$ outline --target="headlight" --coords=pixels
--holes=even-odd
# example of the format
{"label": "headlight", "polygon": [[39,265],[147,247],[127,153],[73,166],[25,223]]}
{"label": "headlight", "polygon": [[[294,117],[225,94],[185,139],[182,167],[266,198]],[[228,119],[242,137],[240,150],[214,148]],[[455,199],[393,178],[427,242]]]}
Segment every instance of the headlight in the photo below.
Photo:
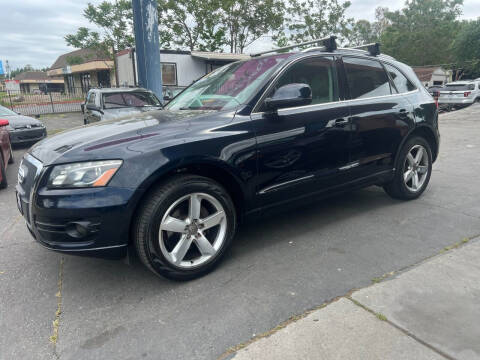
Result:
{"label": "headlight", "polygon": [[75,163],[60,165],[55,166],[50,174],[48,182],[48,186],[52,188],[86,187],[99,187],[106,186],[110,180],[122,164],[122,160],[107,160],[105,161],[99,161]]}

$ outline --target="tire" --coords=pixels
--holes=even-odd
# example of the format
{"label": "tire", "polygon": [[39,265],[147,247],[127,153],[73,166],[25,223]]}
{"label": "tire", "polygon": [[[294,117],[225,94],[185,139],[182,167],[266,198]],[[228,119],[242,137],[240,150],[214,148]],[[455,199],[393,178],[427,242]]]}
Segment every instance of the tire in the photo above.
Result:
{"label": "tire", "polygon": [[[418,198],[425,190],[429,182],[432,170],[432,155],[430,145],[424,138],[416,136],[406,141],[400,152],[396,167],[395,174],[393,180],[384,186],[384,190],[393,198],[404,200],[410,200]],[[418,160],[419,149],[423,149],[420,160]],[[408,181],[404,180],[408,177]],[[415,185],[415,180],[417,181]]]}
{"label": "tire", "polygon": [[5,164],[2,156],[0,154],[0,189],[6,188],[8,185],[6,174]]}
{"label": "tire", "polygon": [[[211,271],[218,265],[232,241],[236,231],[236,214],[234,205],[227,191],[220,185],[211,179],[194,175],[177,175],[153,189],[147,196],[140,208],[134,221],[132,237],[138,256],[144,265],[156,274],[175,280],[190,280],[204,275]],[[210,217],[209,222],[203,221]],[[199,208],[197,212],[191,209]],[[192,207],[192,203],[197,205]]]}
{"label": "tire", "polygon": [[10,157],[8,162],[9,164],[13,164],[15,160],[14,161],[14,157],[11,144],[10,145]]}

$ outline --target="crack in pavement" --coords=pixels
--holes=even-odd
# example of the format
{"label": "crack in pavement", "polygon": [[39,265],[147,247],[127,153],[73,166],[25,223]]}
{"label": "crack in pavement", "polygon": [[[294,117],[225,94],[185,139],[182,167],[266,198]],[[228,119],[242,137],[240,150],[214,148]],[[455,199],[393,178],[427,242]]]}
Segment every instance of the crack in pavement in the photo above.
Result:
{"label": "crack in pavement", "polygon": [[53,329],[53,333],[49,339],[53,346],[53,354],[58,360],[60,357],[57,351],[56,345],[58,340],[58,335],[60,324],[60,316],[62,312],[62,295],[63,279],[64,257],[62,256],[60,261],[59,274],[59,278],[57,283],[58,287],[58,291],[55,295],[57,299],[57,309],[55,315],[55,319],[52,323]]}

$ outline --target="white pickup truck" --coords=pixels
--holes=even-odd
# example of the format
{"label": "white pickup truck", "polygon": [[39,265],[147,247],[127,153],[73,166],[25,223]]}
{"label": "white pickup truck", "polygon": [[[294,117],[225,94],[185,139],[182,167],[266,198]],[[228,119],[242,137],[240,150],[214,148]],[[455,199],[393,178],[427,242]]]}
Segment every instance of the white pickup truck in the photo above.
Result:
{"label": "white pickup truck", "polygon": [[438,101],[439,105],[460,106],[466,106],[480,100],[480,80],[466,80],[453,82],[446,84],[444,88],[440,91],[440,95]]}

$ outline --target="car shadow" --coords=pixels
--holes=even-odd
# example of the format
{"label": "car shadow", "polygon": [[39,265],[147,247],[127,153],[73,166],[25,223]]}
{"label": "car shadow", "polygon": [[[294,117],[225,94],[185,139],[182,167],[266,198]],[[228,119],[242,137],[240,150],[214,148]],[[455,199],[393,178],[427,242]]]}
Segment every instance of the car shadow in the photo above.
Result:
{"label": "car shadow", "polygon": [[68,287],[74,291],[83,292],[88,287],[94,292],[102,291],[108,288],[122,288],[122,293],[141,291],[144,296],[156,294],[160,291],[173,291],[197,286],[216,287],[221,284],[230,282],[238,273],[247,271],[252,257],[268,256],[272,251],[295,243],[299,249],[298,245],[310,246],[312,241],[322,241],[323,229],[327,227],[344,226],[351,219],[370,212],[379,214],[383,208],[393,206],[401,202],[392,199],[385,194],[381,188],[375,187],[349,192],[335,197],[319,200],[304,206],[298,205],[273,214],[260,216],[253,221],[242,225],[232,245],[221,264],[210,274],[198,279],[186,282],[176,282],[157,276],[144,267],[136,256],[131,256],[129,266],[123,261],[111,261],[100,259],[65,256],[65,279],[69,283]]}

